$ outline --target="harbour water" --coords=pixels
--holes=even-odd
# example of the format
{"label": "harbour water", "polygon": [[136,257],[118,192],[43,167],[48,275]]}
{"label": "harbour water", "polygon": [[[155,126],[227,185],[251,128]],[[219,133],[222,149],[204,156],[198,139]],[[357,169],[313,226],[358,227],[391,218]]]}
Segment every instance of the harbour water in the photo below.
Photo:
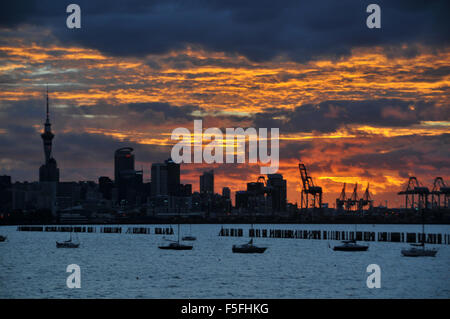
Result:
{"label": "harbour water", "polygon": [[[158,244],[164,243],[162,235],[85,233],[77,234],[81,244],[79,249],[57,249],[54,242],[68,239],[69,234],[60,232],[18,232],[15,226],[0,227],[0,234],[7,235],[8,240],[0,244],[0,298],[450,298],[450,245],[429,245],[440,249],[435,258],[412,258],[402,257],[400,251],[407,243],[370,242],[368,252],[336,252],[328,247],[339,242],[320,240],[257,238],[255,244],[269,247],[264,254],[233,254],[231,250],[232,244],[246,243],[249,225],[192,225],[192,235],[197,237],[192,251],[170,251],[157,249]],[[255,225],[254,228],[270,229],[355,230],[355,225]],[[382,231],[421,232],[421,225],[358,225],[358,231]],[[66,267],[71,264],[78,264],[81,269],[81,289],[69,289],[66,285],[67,274]],[[381,269],[381,288],[369,289],[365,283],[369,275],[366,271],[368,264],[378,264]],[[244,229],[244,237],[218,237],[221,226]],[[450,233],[450,225],[426,225],[426,232],[443,234]],[[185,234],[189,232],[189,225],[181,225]]]}

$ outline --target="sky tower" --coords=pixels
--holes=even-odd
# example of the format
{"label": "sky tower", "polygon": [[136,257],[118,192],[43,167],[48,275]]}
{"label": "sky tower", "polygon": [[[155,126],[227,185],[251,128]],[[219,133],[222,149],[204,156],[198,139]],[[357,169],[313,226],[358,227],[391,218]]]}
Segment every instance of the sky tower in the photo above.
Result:
{"label": "sky tower", "polygon": [[54,135],[51,130],[51,125],[49,117],[49,106],[48,89],[47,85],[46,104],[46,121],[44,124],[44,131],[41,135],[43,142],[44,151],[45,157],[45,163],[40,167],[39,174],[39,182],[59,182],[59,171],[56,160],[51,156],[52,146],[52,142]]}

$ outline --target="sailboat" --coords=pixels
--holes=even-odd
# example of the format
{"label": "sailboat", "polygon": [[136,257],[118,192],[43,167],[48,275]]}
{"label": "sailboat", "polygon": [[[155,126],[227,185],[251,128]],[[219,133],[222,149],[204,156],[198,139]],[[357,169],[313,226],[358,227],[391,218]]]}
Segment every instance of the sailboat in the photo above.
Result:
{"label": "sailboat", "polygon": [[56,241],[56,247],[59,248],[78,248],[80,244],[77,239],[77,242],[73,242],[72,239],[72,231],[70,234],[70,239],[63,242],[60,242]]}
{"label": "sailboat", "polygon": [[[237,245],[233,245],[232,248],[232,252],[235,253],[264,253],[267,248],[268,247],[259,247],[254,245],[253,242],[253,238],[251,238],[249,242],[245,244]],[[253,222],[251,225],[251,229],[253,229]]]}
{"label": "sailboat", "polygon": [[[369,246],[367,245],[363,245],[356,243],[356,239],[352,239],[350,240],[344,240],[341,245],[334,246],[333,249],[335,251],[348,251],[352,252],[359,251],[367,251]],[[355,237],[356,237],[357,224],[355,224]]]}
{"label": "sailboat", "polygon": [[362,245],[357,243],[356,240],[346,240],[341,242],[343,243],[340,245],[334,246],[333,249],[335,251],[367,251],[368,247],[367,245]]}
{"label": "sailboat", "polygon": [[180,243],[180,225],[178,222],[178,237],[177,241],[171,241],[168,245],[164,245],[158,246],[159,249],[170,250],[192,250],[193,246],[191,245],[187,245]]}
{"label": "sailboat", "polygon": [[191,226],[192,226],[190,223],[190,230],[189,235],[183,236],[182,239],[184,241],[195,241],[196,239],[196,237],[192,235]]}
{"label": "sailboat", "polygon": [[237,245],[233,245],[232,248],[232,252],[235,253],[264,253],[267,248],[268,247],[259,247],[254,245],[253,242],[253,237],[247,244]]}
{"label": "sailboat", "polygon": [[429,249],[425,248],[425,241],[424,222],[424,218],[423,209],[422,212],[422,242],[418,244],[413,244],[409,245],[412,247],[406,248],[401,250],[401,254],[406,257],[435,257],[435,254],[436,256],[438,249],[434,248]]}
{"label": "sailboat", "polygon": [[408,257],[435,257],[437,250],[436,248],[426,249],[425,247],[425,243],[422,243],[418,244],[411,244],[411,247],[406,249],[402,249],[401,252],[403,256]]}

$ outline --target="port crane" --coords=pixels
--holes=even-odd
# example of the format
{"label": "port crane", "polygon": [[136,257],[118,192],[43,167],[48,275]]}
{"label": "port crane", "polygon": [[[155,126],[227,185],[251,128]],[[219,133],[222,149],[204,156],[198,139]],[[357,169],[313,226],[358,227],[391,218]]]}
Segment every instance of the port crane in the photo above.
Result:
{"label": "port crane", "polygon": [[398,192],[399,195],[405,195],[405,208],[416,209],[424,209],[428,207],[428,197],[430,193],[429,189],[427,187],[421,186],[417,178],[412,175],[409,179],[405,190]]}
{"label": "port crane", "polygon": [[432,208],[436,208],[438,209],[445,208],[449,208],[450,196],[450,187],[447,186],[444,181],[442,177],[436,177],[433,183],[433,187],[431,192],[432,200],[431,199]]}
{"label": "port crane", "polygon": [[312,177],[308,175],[306,167],[303,163],[299,163],[299,168],[300,176],[302,181],[301,200],[301,208],[322,208],[322,187],[318,186],[315,186]]}
{"label": "port crane", "polygon": [[346,211],[355,210],[362,211],[367,205],[371,210],[373,207],[373,200],[370,194],[369,189],[369,183],[368,183],[365,191],[362,198],[358,198],[357,190],[358,184],[356,183],[353,190],[351,196],[347,198],[346,193],[346,184],[344,181],[342,190],[339,197],[336,200],[336,209],[341,210],[345,209]]}
{"label": "port crane", "polygon": [[344,181],[342,190],[339,197],[339,198],[336,199],[336,209],[339,210],[343,210],[347,199],[346,196],[346,184]]}
{"label": "port crane", "polygon": [[346,203],[346,207],[347,211],[354,210],[352,209],[357,208],[358,202],[358,198],[357,191],[358,185],[356,182],[351,196],[347,199]]}
{"label": "port crane", "polygon": [[369,183],[368,183],[365,191],[362,198],[359,201],[358,206],[358,210],[362,211],[365,208],[363,207],[369,206],[369,210],[371,210],[373,207],[373,200],[370,194],[369,187]]}

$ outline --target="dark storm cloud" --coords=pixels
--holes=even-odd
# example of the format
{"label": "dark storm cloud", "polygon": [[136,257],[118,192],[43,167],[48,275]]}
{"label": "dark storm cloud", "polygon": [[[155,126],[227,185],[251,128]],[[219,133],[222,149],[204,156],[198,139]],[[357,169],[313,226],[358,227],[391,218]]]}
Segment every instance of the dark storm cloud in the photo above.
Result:
{"label": "dark storm cloud", "polygon": [[450,43],[450,25],[447,15],[450,10],[450,4],[447,0],[437,1],[377,1],[382,10],[382,30],[367,29],[365,22],[367,17],[366,8],[372,1],[336,0],[310,1],[275,1],[269,0],[247,1],[179,1],[172,0],[156,1],[77,1],[82,11],[82,29],[70,30],[65,26],[67,1],[31,1],[3,1],[0,10],[0,26],[15,27],[22,24],[30,24],[50,27],[61,42],[98,49],[111,55],[142,56],[151,53],[160,53],[182,48],[189,44],[198,45],[207,49],[232,53],[240,53],[255,61],[270,59],[280,54],[295,60],[306,60],[321,56],[337,57],[350,52],[351,48],[358,46],[384,45],[393,49],[392,53],[409,56],[417,54],[415,48],[397,49],[396,45],[404,43],[420,43],[438,47]]}
{"label": "dark storm cloud", "polygon": [[[411,171],[418,173],[429,173],[431,169],[436,172],[441,172],[444,176],[450,172],[450,134],[444,134],[437,136],[408,136],[392,138],[390,144],[397,144],[400,146],[384,153],[370,152],[344,157],[340,159],[341,163],[367,169],[380,168],[384,170],[396,170],[400,172]],[[372,147],[377,147],[375,142]]]}
{"label": "dark storm cloud", "polygon": [[432,103],[420,101],[414,102],[410,102],[397,99],[379,99],[377,100],[370,100],[354,101],[348,100],[326,101],[316,104],[305,104],[298,107],[292,111],[286,110],[278,110],[274,109],[255,114],[254,119],[255,126],[260,127],[279,127],[281,133],[298,132],[311,132],[315,131],[324,132],[333,132],[345,125],[352,124],[386,126],[407,126],[420,123],[422,121],[433,120],[438,121],[450,118],[450,108],[438,108]]}
{"label": "dark storm cloud", "polygon": [[286,159],[298,159],[302,157],[302,155],[307,153],[312,150],[314,146],[313,142],[309,141],[300,141],[302,142],[296,141],[292,142],[286,141],[284,141],[280,143],[279,148],[279,154],[281,158]]}
{"label": "dark storm cloud", "polygon": [[[85,125],[91,125],[92,122],[107,121],[111,123],[111,128],[117,128],[115,124],[119,126],[128,125],[132,124],[134,127],[149,124],[162,125],[168,122],[179,122],[192,121],[198,117],[191,114],[195,111],[203,111],[200,107],[192,105],[174,106],[168,103],[159,102],[141,103],[136,103],[117,105],[111,105],[104,103],[86,106],[84,105],[78,106],[67,101],[67,105],[61,108],[57,102],[55,107],[50,100],[50,108],[52,121],[56,129],[68,127],[82,127]],[[32,125],[41,125],[45,120],[45,97],[40,99],[13,101],[3,101],[0,105],[0,128],[4,128],[8,129],[11,125],[11,119],[17,119],[17,123],[22,125],[31,129]],[[15,130],[21,126],[16,125],[12,128]]]}
{"label": "dark storm cloud", "polygon": [[136,156],[137,161],[153,162],[167,158],[170,151],[169,147],[157,147],[150,145],[141,144],[131,141],[126,140],[122,141],[116,139],[112,137],[99,134],[94,134],[83,132],[72,132],[68,133],[59,133],[55,139],[55,156],[73,166],[77,166],[77,163],[93,163],[92,166],[100,166],[104,163],[112,162],[115,150],[124,147],[132,147]]}

